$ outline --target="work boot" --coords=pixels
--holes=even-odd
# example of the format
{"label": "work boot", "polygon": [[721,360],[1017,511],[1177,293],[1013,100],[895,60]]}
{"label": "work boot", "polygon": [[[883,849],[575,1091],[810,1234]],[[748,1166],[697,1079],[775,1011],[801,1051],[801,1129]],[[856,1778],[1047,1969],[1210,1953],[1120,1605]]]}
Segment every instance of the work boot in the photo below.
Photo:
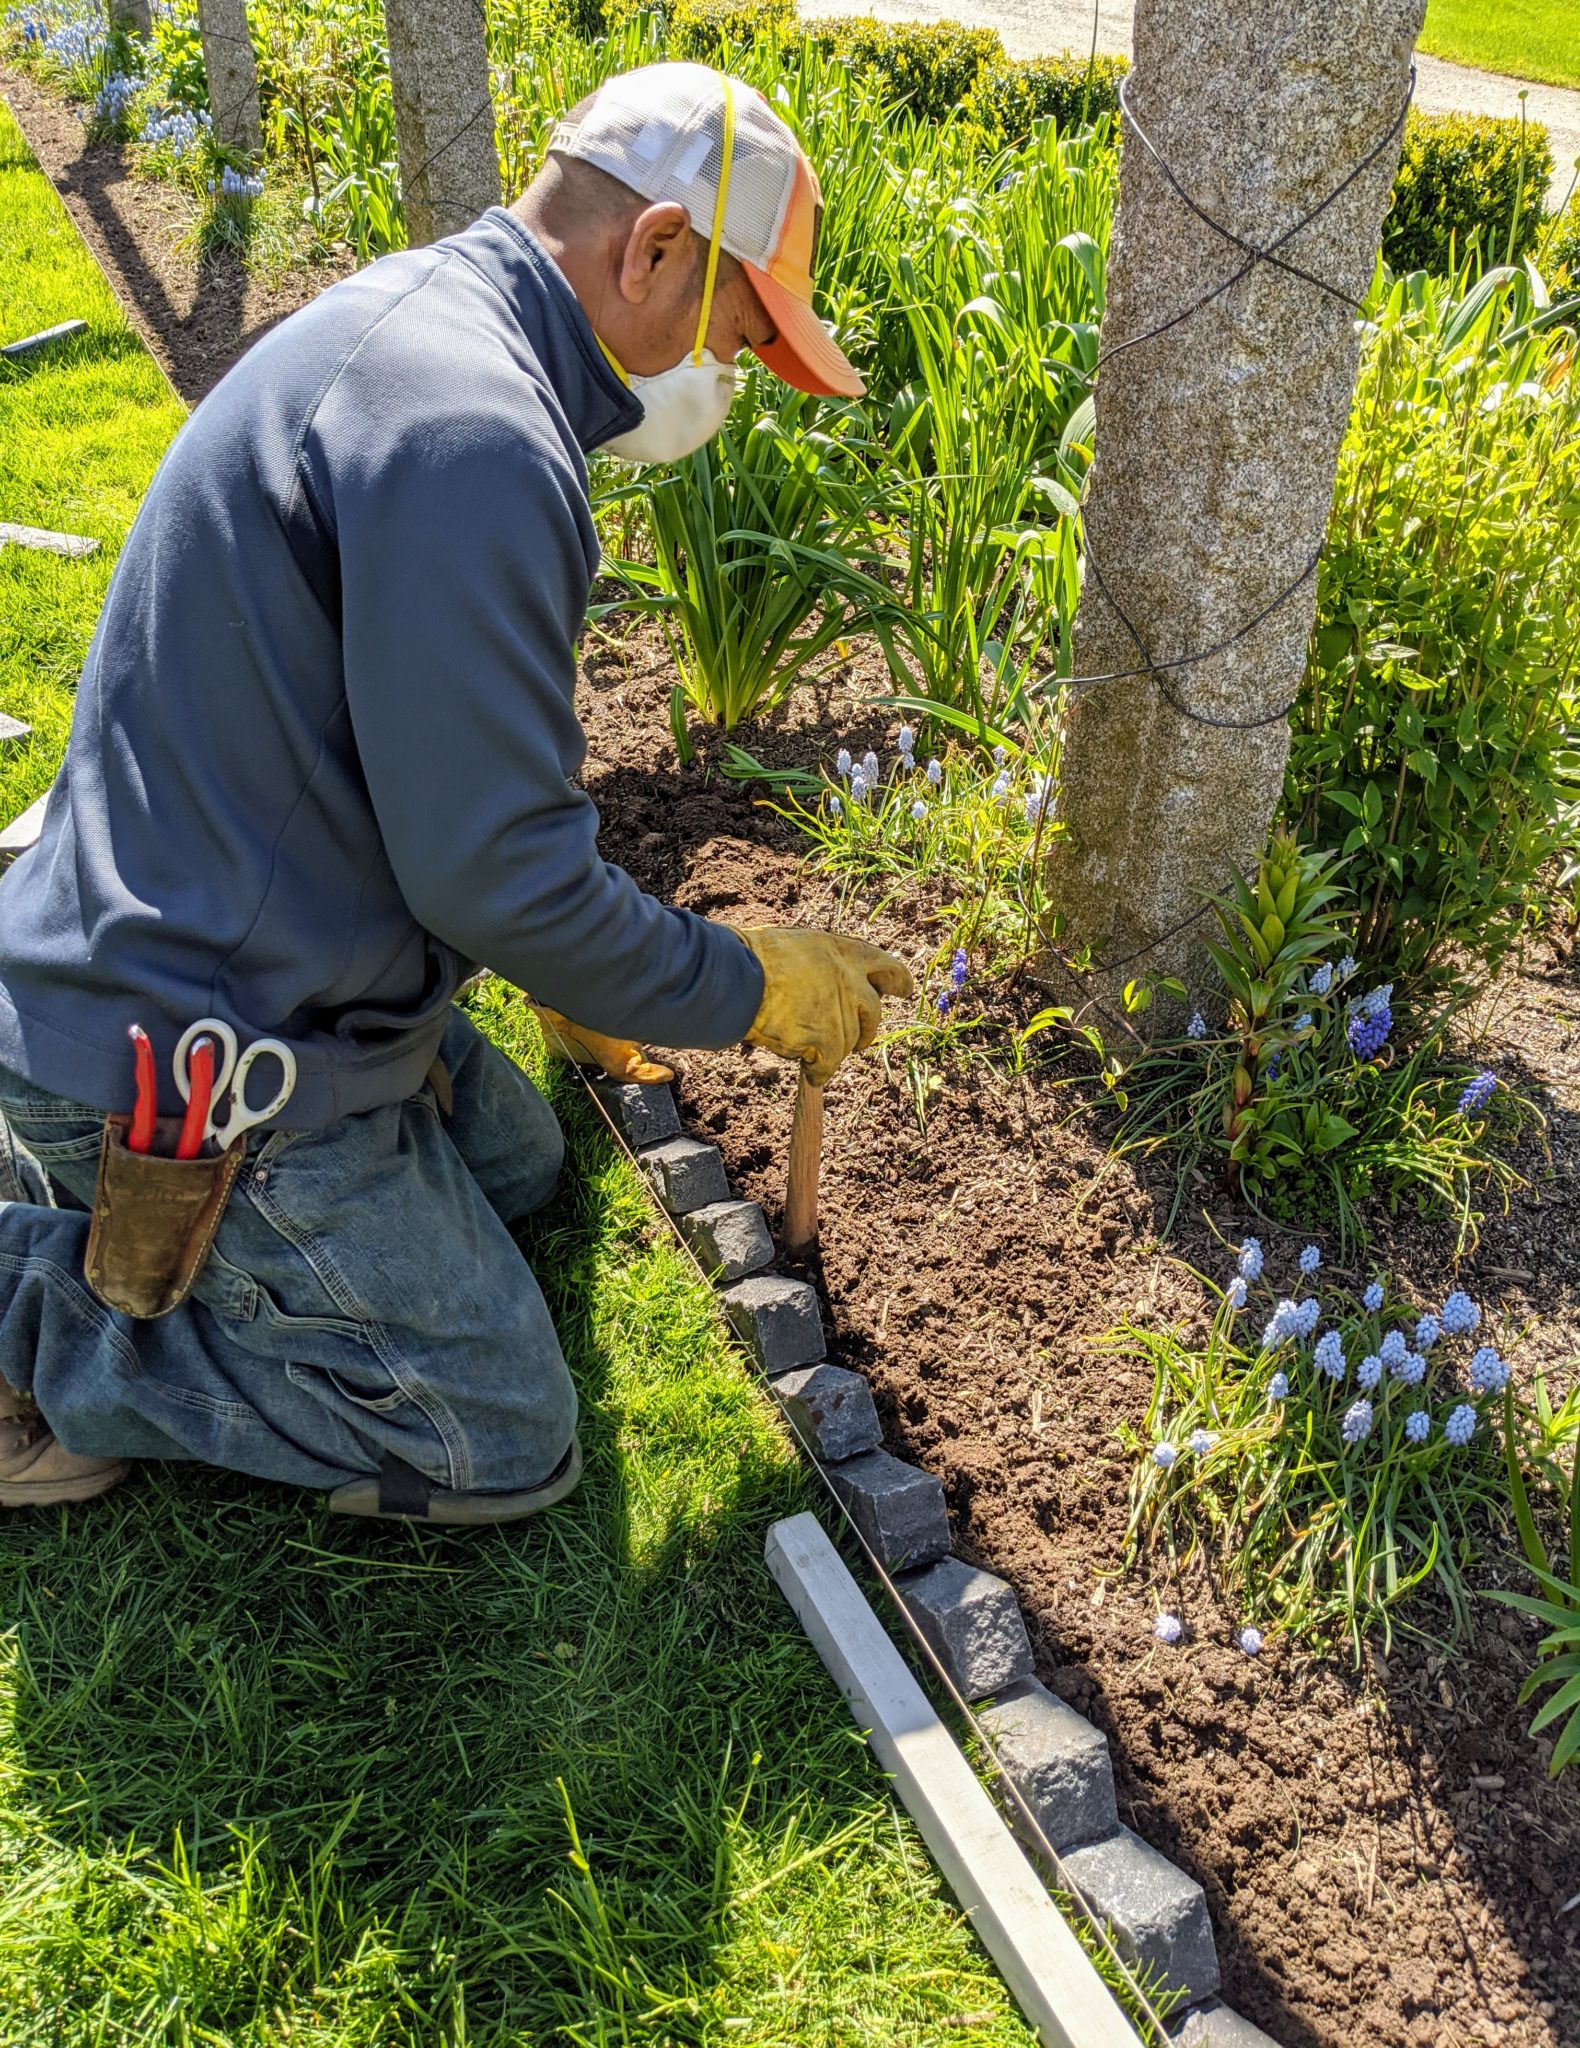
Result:
{"label": "work boot", "polygon": [[89,1500],[109,1490],[128,1474],[128,1460],[87,1456],[71,1453],[61,1445],[30,1398],[0,1381],[0,1507],[43,1507]]}
{"label": "work boot", "polygon": [[407,1463],[391,1453],[386,1455],[379,1475],[347,1482],[330,1493],[327,1502],[332,1513],[414,1521],[450,1526],[474,1526],[518,1520],[533,1515],[567,1498],[579,1483],[584,1465],[579,1438],[574,1436],[569,1448],[556,1469],[535,1487],[509,1492],[463,1492],[433,1487]]}

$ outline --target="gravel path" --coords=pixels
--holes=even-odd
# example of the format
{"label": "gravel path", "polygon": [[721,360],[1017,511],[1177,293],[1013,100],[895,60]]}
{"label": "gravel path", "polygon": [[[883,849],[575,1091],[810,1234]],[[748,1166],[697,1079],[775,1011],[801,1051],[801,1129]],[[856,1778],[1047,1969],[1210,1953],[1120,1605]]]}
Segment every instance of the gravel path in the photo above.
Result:
{"label": "gravel path", "polygon": [[[1517,117],[1520,90],[1527,90],[1527,117],[1546,126],[1556,165],[1549,203],[1556,207],[1569,191],[1580,152],[1580,91],[1522,81],[1418,53],[1417,105],[1425,112],[1457,111]],[[1091,46],[1093,10],[1089,0],[804,0],[806,12],[819,15],[871,15],[890,20],[954,20],[996,28],[1010,57],[1023,58]],[[1101,50],[1130,53],[1133,0],[1098,0],[1098,45]]]}

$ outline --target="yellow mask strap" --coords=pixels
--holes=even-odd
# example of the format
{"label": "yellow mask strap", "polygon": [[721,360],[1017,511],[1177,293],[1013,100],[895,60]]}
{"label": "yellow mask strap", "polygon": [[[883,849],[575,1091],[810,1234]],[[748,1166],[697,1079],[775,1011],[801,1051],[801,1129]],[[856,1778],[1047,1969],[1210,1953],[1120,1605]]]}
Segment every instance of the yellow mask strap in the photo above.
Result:
{"label": "yellow mask strap", "polygon": [[722,80],[724,93],[721,163],[714,220],[709,245],[700,318],[691,359],[694,364],[700,364],[706,341],[711,315],[732,164],[735,129],[735,109],[731,82],[727,77]]}
{"label": "yellow mask strap", "polygon": [[607,361],[622,385],[630,390],[630,379],[629,375],[607,344],[594,332],[594,338]]}

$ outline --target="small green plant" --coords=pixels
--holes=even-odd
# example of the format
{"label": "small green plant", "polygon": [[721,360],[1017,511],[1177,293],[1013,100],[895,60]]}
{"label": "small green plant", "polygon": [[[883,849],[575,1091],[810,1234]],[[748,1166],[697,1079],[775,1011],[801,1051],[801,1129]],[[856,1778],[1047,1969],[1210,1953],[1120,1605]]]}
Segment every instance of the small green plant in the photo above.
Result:
{"label": "small green plant", "polygon": [[869,17],[814,20],[804,26],[806,39],[850,69],[874,74],[889,97],[908,107],[920,120],[940,122],[960,108],[985,74],[990,74],[1005,62],[1002,42],[994,29],[956,23],[882,22]]}
{"label": "small green plant", "polygon": [[1342,848],[1360,905],[1354,947],[1412,993],[1492,970],[1516,939],[1546,863],[1563,844],[1580,777],[1572,737],[1580,645],[1580,385],[1573,337],[1529,272],[1502,268],[1449,281],[1417,277],[1392,284],[1374,307],[1320,575],[1317,617],[1288,768],[1286,799],[1307,840]]}
{"label": "small green plant", "polygon": [[885,490],[865,415],[860,408],[777,388],[755,367],[746,372],[737,412],[745,426],[726,426],[715,441],[680,463],[648,469],[623,489],[641,496],[655,559],[610,563],[610,568],[656,613],[670,638],[686,700],[709,722],[730,730],[775,708],[814,662],[861,624],[891,646],[894,630],[912,625],[889,585],[857,565],[861,551],[874,552],[873,521]]}
{"label": "small green plant", "polygon": [[[1569,1471],[1555,1467],[1567,1528],[1567,1559],[1550,1558],[1536,1525],[1519,1453],[1512,1390],[1506,1392],[1505,1445],[1509,1489],[1517,1528],[1530,1570],[1540,1589],[1541,1597],[1493,1589],[1487,1596],[1537,1618],[1550,1628],[1538,1647],[1538,1662],[1520,1690],[1522,1703],[1553,1685],[1559,1688],[1540,1708],[1529,1726],[1532,1737],[1561,1722],[1548,1767],[1554,1777],[1580,1756],[1580,1453],[1575,1449],[1572,1426]],[[1566,1434],[1561,1423],[1556,1430],[1543,1383],[1537,1383],[1544,1438]]]}
{"label": "small green plant", "polygon": [[1414,1310],[1375,1278],[1359,1297],[1344,1286],[1318,1290],[1319,1248],[1306,1247],[1289,1297],[1278,1300],[1266,1282],[1262,1246],[1251,1238],[1239,1249],[1236,1273],[1222,1290],[1204,1342],[1126,1325],[1113,1341],[1152,1366],[1153,1384],[1130,1500],[1128,1562],[1146,1559],[1178,1573],[1200,1552],[1252,1623],[1323,1645],[1346,1638],[1356,1654],[1372,1629],[1389,1638],[1402,1602],[1432,1585],[1446,1601],[1453,1635],[1468,1621],[1467,1571],[1486,1528],[1506,1505],[1496,1431],[1510,1372],[1494,1347],[1480,1339],[1481,1312],[1459,1289],[1435,1312]]}
{"label": "small green plant", "polygon": [[1132,1067],[1120,1149],[1179,1152],[1175,1207],[1197,1163],[1216,1152],[1230,1186],[1261,1212],[1285,1220],[1322,1214],[1334,1219],[1345,1243],[1365,1235],[1361,1206],[1372,1197],[1440,1208],[1457,1218],[1461,1248],[1475,1232],[1474,1189],[1488,1185],[1505,1197],[1519,1179],[1503,1155],[1502,1141],[1539,1112],[1487,1073],[1476,1075],[1444,1052],[1445,1014],[1428,1019],[1405,1050],[1395,1046],[1392,984],[1366,985],[1347,941],[1356,917],[1333,856],[1301,851],[1288,833],[1278,833],[1251,879],[1236,878],[1230,895],[1215,905],[1222,935],[1207,948],[1222,980],[1222,992],[1200,998],[1183,1038],[1159,1044]]}

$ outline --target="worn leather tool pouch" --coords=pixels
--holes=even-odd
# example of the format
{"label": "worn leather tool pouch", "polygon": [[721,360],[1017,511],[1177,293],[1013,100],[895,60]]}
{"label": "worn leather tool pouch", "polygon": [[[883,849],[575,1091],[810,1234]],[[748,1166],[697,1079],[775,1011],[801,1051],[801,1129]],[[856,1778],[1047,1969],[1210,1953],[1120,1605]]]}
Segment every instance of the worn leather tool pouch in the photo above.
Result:
{"label": "worn leather tool pouch", "polygon": [[[126,1148],[127,1116],[110,1116],[103,1128],[94,1207],[85,1260],[86,1279],[96,1296],[110,1308],[146,1320],[168,1314],[185,1299],[202,1270],[245,1154],[242,1143],[215,1157],[182,1161],[156,1152],[135,1153]],[[154,1143],[174,1148],[180,1126],[177,1119],[160,1119]]]}

